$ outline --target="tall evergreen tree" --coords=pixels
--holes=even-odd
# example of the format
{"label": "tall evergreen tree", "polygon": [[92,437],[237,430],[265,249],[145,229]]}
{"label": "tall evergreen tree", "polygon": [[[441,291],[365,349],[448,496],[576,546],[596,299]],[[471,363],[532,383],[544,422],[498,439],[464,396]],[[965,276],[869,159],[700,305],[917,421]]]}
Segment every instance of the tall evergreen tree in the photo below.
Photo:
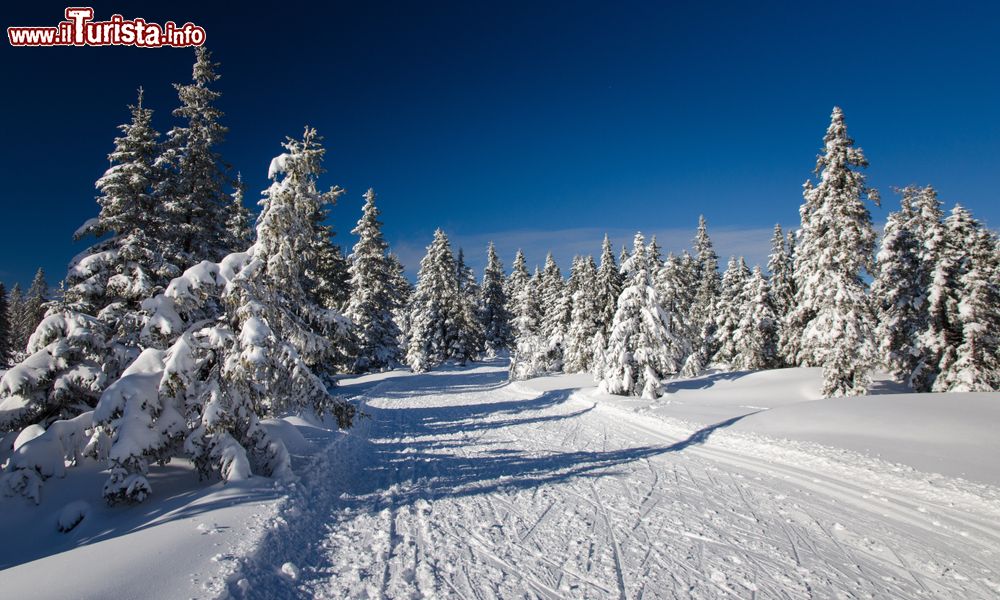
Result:
{"label": "tall evergreen tree", "polygon": [[593,366],[595,349],[594,338],[600,333],[602,324],[600,320],[601,307],[596,284],[598,273],[596,264],[590,255],[575,262],[575,268],[571,276],[572,301],[571,322],[566,336],[563,367],[566,372],[589,372]]}
{"label": "tall evergreen tree", "polygon": [[661,305],[670,319],[669,326],[678,346],[680,363],[673,366],[672,371],[679,371],[684,367],[684,363],[693,351],[695,342],[700,344],[700,329],[695,327],[690,318],[696,288],[692,286],[691,275],[687,270],[691,266],[671,253],[660,267],[654,272],[654,285]]}
{"label": "tall evergreen tree", "polygon": [[707,365],[718,350],[718,344],[715,334],[716,327],[714,310],[718,299],[721,281],[719,272],[718,257],[708,233],[706,218],[702,215],[699,220],[696,236],[694,240],[695,260],[695,274],[697,278],[697,286],[691,312],[690,321],[699,331],[700,342],[684,371],[686,375],[693,376]]}
{"label": "tall evergreen tree", "polygon": [[717,349],[713,361],[734,367],[739,363],[739,347],[737,335],[743,315],[751,272],[747,266],[743,257],[731,257],[726,270],[722,277],[720,291],[713,313],[715,317],[715,337],[717,341]]}
{"label": "tall evergreen tree", "polygon": [[12,358],[11,337],[11,330],[9,316],[9,308],[6,288],[3,283],[0,283],[0,367],[7,367],[10,363]]}
{"label": "tall evergreen tree", "polygon": [[603,239],[601,257],[596,279],[596,291],[598,307],[598,320],[602,334],[605,340],[610,332],[617,306],[617,301],[622,289],[622,279],[618,265],[615,261],[611,243],[607,235]]}
{"label": "tall evergreen tree", "polygon": [[396,293],[393,269],[387,254],[388,246],[381,231],[382,223],[379,219],[380,211],[375,203],[376,195],[371,188],[366,193],[362,215],[352,233],[359,238],[354,246],[349,268],[351,277],[350,296],[345,314],[352,322],[357,343],[355,369],[359,371],[382,370],[398,364],[401,358],[400,331],[392,314]]}
{"label": "tall evergreen tree", "polygon": [[541,286],[541,298],[543,311],[542,328],[542,335],[554,344],[561,344],[569,325],[571,314],[571,308],[566,283],[563,278],[560,269],[549,252],[542,273]]}
{"label": "tall evergreen tree", "polygon": [[511,314],[508,308],[509,301],[505,289],[505,277],[503,265],[496,252],[495,246],[491,240],[487,252],[487,263],[484,271],[481,288],[480,311],[480,318],[484,335],[485,348],[487,355],[494,356],[513,347],[514,338],[511,326]]}
{"label": "tall evergreen tree", "polygon": [[30,334],[45,317],[49,300],[49,289],[45,273],[43,268],[39,268],[35,274],[23,301],[22,310],[21,325],[26,333]]}
{"label": "tall evergreen tree", "polygon": [[612,328],[602,360],[600,386],[605,392],[623,395],[641,395],[648,398],[658,397],[662,391],[661,379],[673,373],[674,366],[681,360],[677,340],[670,330],[670,317],[661,306],[654,287],[651,261],[642,235],[636,233],[633,252],[623,267],[630,277],[620,296]]}
{"label": "tall evergreen tree", "polygon": [[872,286],[871,294],[879,317],[876,332],[881,362],[897,381],[911,384],[921,369],[922,354],[918,341],[919,335],[927,328],[927,283],[929,279],[925,263],[922,259],[922,244],[911,228],[917,216],[913,203],[916,188],[902,189],[901,210],[889,214],[877,258],[878,270]]}
{"label": "tall evergreen tree", "polygon": [[848,135],[843,113],[839,108],[834,108],[826,135],[824,152],[818,157],[815,172],[820,178],[815,187],[807,183],[800,211],[802,226],[794,264],[797,287],[795,307],[788,319],[802,327],[801,345],[797,359],[798,364],[822,366],[824,370],[823,395],[828,396],[860,395],[866,392],[875,355],[874,332],[875,322],[868,296],[864,272],[873,272],[875,233],[865,199],[878,203],[878,193],[867,186],[864,175],[858,170],[868,166],[867,160]]}
{"label": "tall evergreen tree", "polygon": [[253,230],[251,222],[251,211],[244,205],[245,184],[240,173],[238,173],[233,194],[229,205],[226,226],[229,239],[228,245],[235,251],[249,247],[253,242]]}
{"label": "tall evergreen tree", "polygon": [[919,352],[919,359],[909,381],[914,390],[920,392],[930,392],[939,371],[942,348],[936,343],[939,338],[936,328],[944,323],[940,320],[934,320],[931,315],[931,291],[934,285],[935,274],[942,252],[946,246],[947,229],[944,223],[944,213],[936,192],[931,186],[920,188],[908,188],[903,191],[904,196],[911,199],[912,217],[907,226],[912,232],[914,238],[919,242],[918,249],[922,278],[919,286],[925,291],[926,301],[921,310],[925,324],[916,341],[916,347]]}
{"label": "tall evergreen tree", "polygon": [[12,359],[22,356],[25,350],[30,332],[26,332],[23,322],[23,295],[19,283],[15,283],[11,289],[8,298],[7,317],[10,329],[10,346],[12,354]]}
{"label": "tall evergreen tree", "polygon": [[743,297],[741,317],[733,336],[737,352],[733,363],[736,368],[746,370],[772,369],[780,365],[778,350],[778,321],[767,281],[757,265],[746,282]]}
{"label": "tall evergreen tree", "polygon": [[460,247],[456,263],[456,274],[461,312],[461,320],[459,324],[459,344],[462,349],[461,358],[464,361],[472,360],[480,356],[484,350],[485,342],[485,336],[479,314],[479,302],[481,291],[472,269],[465,263],[464,252]]}
{"label": "tall evergreen tree", "polygon": [[410,308],[410,327],[406,361],[414,372],[426,372],[450,359],[463,357],[465,350],[461,342],[460,327],[463,317],[455,261],[448,238],[442,230],[438,229],[422,260]]}
{"label": "tall evergreen tree", "polygon": [[160,174],[155,166],[158,134],[151,127],[152,111],[143,107],[141,89],[137,104],[131,107],[131,122],[120,127],[121,133],[109,158],[111,166],[96,183],[100,213],[77,230],[77,236],[94,235],[102,238],[71,261],[65,280],[67,287],[61,301],[53,306],[44,320],[47,291],[44,274],[40,269],[20,309],[19,328],[26,337],[29,330],[34,332],[26,342],[27,358],[8,372],[0,386],[0,396],[11,400],[0,405],[0,428],[18,428],[33,422],[46,422],[84,412],[95,404],[108,381],[115,379],[140,352],[139,334],[143,325],[142,302],[160,290],[169,277],[177,274],[176,268],[163,257],[159,247],[163,233],[160,206],[151,194]]}
{"label": "tall evergreen tree", "polygon": [[968,265],[960,279],[962,294],[958,307],[958,321],[961,327],[961,343],[954,351],[954,360],[947,362],[935,382],[935,390],[958,392],[994,392],[1000,390],[1000,282],[996,279],[997,259],[995,252],[996,240],[988,230],[980,228],[969,247]]}
{"label": "tall evergreen tree", "polygon": [[775,325],[778,331],[779,347],[775,365],[784,366],[788,364],[786,357],[786,333],[782,324],[794,305],[795,293],[795,286],[790,242],[792,238],[791,234],[785,235],[780,225],[776,223],[771,242],[771,250],[768,261],[768,269],[769,275],[768,286],[771,302],[777,321]]}
{"label": "tall evergreen tree", "polygon": [[203,46],[197,48],[191,84],[174,84],[181,104],[172,114],[183,122],[169,131],[157,164],[163,175],[157,186],[157,193],[164,211],[163,227],[167,258],[182,270],[205,259],[216,261],[233,249],[228,247],[232,240],[227,229],[231,200],[223,188],[229,184],[229,176],[217,150],[228,130],[219,122],[223,114],[215,105],[221,94],[209,87],[220,78],[216,70],[220,64],[211,61],[211,53]]}
{"label": "tall evergreen tree", "polygon": [[313,238],[311,215],[317,205],[333,201],[335,194],[316,189],[324,151],[314,130],[307,128],[301,140],[288,139],[285,152],[271,163],[271,185],[264,194],[255,243],[245,252],[230,254],[219,263],[203,262],[189,269],[146,305],[151,310],[150,331],[173,341],[165,352],[149,347],[102,395],[93,417],[112,442],[109,455],[112,468],[103,493],[109,503],[141,501],[152,492],[146,477],[149,462],[163,461],[178,453],[190,458],[202,475],[217,474],[227,481],[243,479],[253,474],[280,476],[288,472],[288,450],[262,426],[259,419],[291,410],[331,411],[342,428],[351,425],[354,407],[332,397],[327,389],[332,382],[313,370],[312,365],[324,365],[347,335],[347,320],[335,311],[325,309],[312,301],[302,282]]}

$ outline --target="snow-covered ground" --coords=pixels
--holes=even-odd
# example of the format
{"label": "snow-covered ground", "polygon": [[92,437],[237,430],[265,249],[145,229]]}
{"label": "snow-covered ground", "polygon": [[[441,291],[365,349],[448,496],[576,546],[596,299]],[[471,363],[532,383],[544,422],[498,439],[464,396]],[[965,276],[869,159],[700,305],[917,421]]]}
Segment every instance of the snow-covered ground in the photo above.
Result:
{"label": "snow-covered ground", "polygon": [[[299,482],[289,490],[258,479],[236,485],[202,487],[183,463],[159,470],[151,503],[109,509],[100,504],[100,474],[79,469],[46,485],[39,508],[18,499],[1,500],[0,590],[12,597],[196,597],[457,598],[803,598],[807,597],[940,598],[997,598],[1000,590],[1000,466],[991,463],[1000,449],[992,424],[1000,423],[1000,394],[881,395],[849,400],[818,400],[819,374],[808,369],[713,375],[672,385],[670,394],[656,401],[598,395],[587,376],[557,376],[508,385],[500,362],[415,375],[400,371],[345,380],[340,392],[357,398],[369,416],[344,435],[297,420],[279,426],[291,443]],[[91,513],[70,533],[57,532],[58,513],[82,489]],[[882,381],[875,391],[896,391]]]}

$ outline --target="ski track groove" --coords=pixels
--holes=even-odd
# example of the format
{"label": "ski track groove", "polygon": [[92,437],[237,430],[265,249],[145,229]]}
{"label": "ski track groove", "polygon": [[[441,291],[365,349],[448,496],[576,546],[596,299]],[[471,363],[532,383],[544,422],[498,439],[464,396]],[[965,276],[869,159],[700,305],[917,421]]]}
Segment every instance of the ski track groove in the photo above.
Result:
{"label": "ski track groove", "polygon": [[[708,441],[672,448],[683,436],[671,426],[572,396],[572,389],[535,392],[521,384],[504,385],[504,366],[497,363],[416,375],[395,373],[353,395],[370,416],[311,460],[288,504],[299,511],[275,524],[254,556],[245,558],[244,574],[251,583],[249,598],[454,598],[484,600],[512,597],[535,598],[804,598],[840,596],[890,598],[995,598],[1000,587],[1000,506],[931,484],[911,494],[904,483],[889,487],[846,464],[834,471],[815,472],[797,462],[798,454],[771,440],[748,448],[718,432]],[[278,572],[286,560],[299,565],[302,579],[293,582]],[[239,586],[229,585],[230,596],[241,597]]]}

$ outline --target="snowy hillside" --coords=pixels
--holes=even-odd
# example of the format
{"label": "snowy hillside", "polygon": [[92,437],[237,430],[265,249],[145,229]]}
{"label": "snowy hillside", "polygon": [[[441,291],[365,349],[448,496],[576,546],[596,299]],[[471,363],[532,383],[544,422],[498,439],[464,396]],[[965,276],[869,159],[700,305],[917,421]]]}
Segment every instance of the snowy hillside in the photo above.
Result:
{"label": "snowy hillside", "polygon": [[[22,498],[0,499],[0,526],[9,541],[0,551],[0,587],[8,597],[58,598],[323,597],[587,598],[760,597],[996,598],[1000,586],[1000,469],[988,462],[999,450],[989,423],[1000,423],[1000,394],[919,395],[903,394],[818,401],[821,373],[807,368],[710,376],[677,382],[655,402],[598,394],[588,376],[561,375],[508,384],[503,362],[418,374],[401,371],[344,379],[341,391],[362,404],[368,416],[345,435],[296,419],[267,426],[289,446],[300,482],[284,488],[263,477],[204,488],[193,469],[182,461],[150,472],[158,493],[144,505],[107,508],[101,500],[97,467],[71,469],[65,479],[47,481],[38,509]],[[81,514],[85,518],[66,534],[57,527]],[[83,495],[87,505],[70,503]]]}

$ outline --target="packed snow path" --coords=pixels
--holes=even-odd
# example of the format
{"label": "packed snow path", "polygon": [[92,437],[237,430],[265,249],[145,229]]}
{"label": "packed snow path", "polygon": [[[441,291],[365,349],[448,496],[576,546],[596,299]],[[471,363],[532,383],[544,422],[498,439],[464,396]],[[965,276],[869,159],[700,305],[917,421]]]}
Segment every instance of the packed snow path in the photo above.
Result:
{"label": "packed snow path", "polygon": [[867,598],[996,598],[1000,592],[1000,532],[994,501],[966,495],[959,489],[906,489],[887,472],[884,486],[868,466],[817,471],[790,446],[751,440],[719,444],[728,421],[676,438],[662,422],[604,406],[566,388],[540,392],[525,384],[507,384],[501,364],[419,375],[397,374],[370,383],[361,391],[369,417],[310,464],[283,515],[288,523],[269,534],[230,591],[252,597],[391,598]]}

